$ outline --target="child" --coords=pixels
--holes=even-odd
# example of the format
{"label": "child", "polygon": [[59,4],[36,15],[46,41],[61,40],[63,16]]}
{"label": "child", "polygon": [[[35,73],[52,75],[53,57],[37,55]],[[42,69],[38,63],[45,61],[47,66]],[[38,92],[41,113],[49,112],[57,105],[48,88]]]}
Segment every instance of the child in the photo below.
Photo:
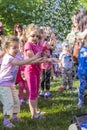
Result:
{"label": "child", "polygon": [[0,101],[2,102],[3,106],[3,110],[4,118],[3,125],[7,128],[11,128],[15,127],[15,125],[11,123],[10,119],[10,115],[12,115],[12,120],[17,121],[22,121],[20,120],[22,119],[18,118],[17,113],[20,112],[20,107],[18,95],[15,87],[15,81],[18,68],[19,65],[22,65],[36,63],[38,62],[43,59],[37,59],[38,57],[38,55],[35,56],[29,59],[23,60],[20,59],[19,55],[18,51],[19,53],[19,39],[17,37],[13,36],[6,36],[4,40],[2,45],[3,45],[2,47],[5,51],[6,52],[3,58],[0,71]]}
{"label": "child", "polygon": [[84,92],[87,87],[87,35],[86,35],[83,42],[84,46],[83,44],[82,47],[80,49],[78,59],[78,75],[80,82],[80,84],[78,94],[78,108],[81,108],[83,106],[84,102]]}
{"label": "child", "polygon": [[[21,106],[24,101],[24,91],[25,89],[25,94],[26,98],[25,96],[26,100],[26,104],[30,103],[29,102],[29,91],[28,86],[26,81],[24,72],[25,68],[25,66],[20,66],[18,70],[16,81],[16,82],[19,86],[19,94],[20,104]],[[22,58],[23,60],[24,58],[24,44],[25,44],[23,39],[21,39],[19,46],[20,54]]]}
{"label": "child", "polygon": [[69,50],[69,45],[67,41],[63,43],[62,46],[62,51],[59,57],[59,60],[60,64],[59,62],[60,66],[62,75],[62,79],[64,90],[66,90],[67,88],[67,84],[69,88],[68,89],[72,89],[72,83],[73,85],[72,76],[73,61],[72,55]]}
{"label": "child", "polygon": [[[41,89],[40,96],[43,97],[50,97],[51,96],[50,89],[50,80],[51,72],[52,64],[49,62],[45,62],[41,64],[42,71],[41,76]],[[42,54],[43,58],[44,56],[48,58],[50,58],[50,54],[51,56],[50,51],[50,46],[47,40],[46,42],[45,39],[47,37],[45,32],[43,28],[41,28],[40,31],[40,44],[42,48],[42,52],[43,56]],[[45,90],[46,88],[46,92]]]}
{"label": "child", "polygon": [[[40,83],[41,66],[40,64],[33,64],[31,65],[26,65],[25,70],[25,75],[26,79],[29,89],[29,105],[32,117],[31,115],[32,120],[33,119],[39,119],[42,117],[37,115],[38,101],[38,94]],[[37,25],[31,24],[30,24],[26,30],[26,36],[28,40],[26,44],[25,42],[25,47],[24,51],[25,55],[25,59],[30,58],[39,52],[41,53],[42,51],[42,49],[40,45],[39,44],[39,27]]]}

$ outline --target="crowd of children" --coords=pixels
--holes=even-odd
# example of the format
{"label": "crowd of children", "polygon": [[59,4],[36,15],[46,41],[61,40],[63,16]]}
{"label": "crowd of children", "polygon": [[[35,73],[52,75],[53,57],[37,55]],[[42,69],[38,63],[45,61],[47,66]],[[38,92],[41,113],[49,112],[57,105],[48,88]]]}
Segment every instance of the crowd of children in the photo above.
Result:
{"label": "crowd of children", "polygon": [[[31,114],[31,118],[34,119],[42,119],[41,112],[38,112],[38,94],[39,96],[48,98],[51,97],[50,86],[51,78],[61,76],[62,80],[62,83],[63,87],[58,89],[64,91],[69,89],[72,90],[73,88],[73,75],[76,79],[76,74],[78,74],[78,76],[80,83],[78,94],[78,106],[79,108],[83,106],[84,98],[84,92],[87,87],[86,85],[87,83],[87,62],[87,35],[86,24],[85,22],[87,17],[87,13],[86,10],[80,10],[73,16],[72,20],[73,23],[71,31],[63,43],[60,43],[56,37],[56,35],[52,32],[51,28],[47,26],[48,27],[44,26],[40,27],[34,24],[29,24],[24,30],[22,25],[18,23],[14,25],[14,35],[5,36],[3,29],[2,23],[0,21],[0,29],[2,29],[0,34],[1,38],[0,41],[0,45],[1,49],[0,58],[2,58],[0,64],[1,65],[0,70],[0,101],[2,102],[3,106],[3,112],[4,118],[3,125],[8,128],[12,128],[16,126],[10,121],[10,115],[12,115],[12,120],[19,121],[17,122],[22,121],[17,115],[20,111],[20,105],[26,101],[26,104],[29,104],[29,106]],[[16,89],[16,84],[18,84],[19,93]],[[73,73],[74,70],[74,75]]]}

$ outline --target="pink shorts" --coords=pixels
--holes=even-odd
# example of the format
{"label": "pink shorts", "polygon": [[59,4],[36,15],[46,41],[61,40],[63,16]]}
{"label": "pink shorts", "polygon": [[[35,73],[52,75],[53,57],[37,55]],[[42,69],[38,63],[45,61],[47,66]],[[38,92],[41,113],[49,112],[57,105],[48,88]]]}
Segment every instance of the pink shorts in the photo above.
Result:
{"label": "pink shorts", "polygon": [[29,99],[33,100],[37,99],[38,95],[39,88],[40,82],[40,73],[38,73],[34,71],[35,72],[31,71],[30,72],[26,70],[25,73],[26,80],[28,85],[29,91]]}

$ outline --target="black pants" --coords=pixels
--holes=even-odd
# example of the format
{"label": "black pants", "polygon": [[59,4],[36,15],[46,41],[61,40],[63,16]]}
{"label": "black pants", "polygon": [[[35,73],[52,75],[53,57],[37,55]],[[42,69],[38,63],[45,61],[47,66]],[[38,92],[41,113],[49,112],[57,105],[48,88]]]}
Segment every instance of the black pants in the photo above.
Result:
{"label": "black pants", "polygon": [[46,69],[48,70],[43,69],[42,71],[41,80],[41,91],[42,89],[44,92],[45,87],[47,91],[48,90],[50,89],[50,79],[51,73],[51,69]]}

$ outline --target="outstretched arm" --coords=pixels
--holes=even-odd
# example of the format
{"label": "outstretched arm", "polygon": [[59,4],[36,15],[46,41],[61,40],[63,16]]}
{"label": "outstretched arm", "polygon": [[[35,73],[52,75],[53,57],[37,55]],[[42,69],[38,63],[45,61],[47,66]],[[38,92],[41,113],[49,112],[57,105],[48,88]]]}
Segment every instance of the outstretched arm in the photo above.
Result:
{"label": "outstretched arm", "polygon": [[41,59],[39,57],[40,54],[38,52],[37,54],[28,59],[22,60],[14,60],[13,59],[12,64],[21,66],[22,65],[31,64],[38,63]]}

